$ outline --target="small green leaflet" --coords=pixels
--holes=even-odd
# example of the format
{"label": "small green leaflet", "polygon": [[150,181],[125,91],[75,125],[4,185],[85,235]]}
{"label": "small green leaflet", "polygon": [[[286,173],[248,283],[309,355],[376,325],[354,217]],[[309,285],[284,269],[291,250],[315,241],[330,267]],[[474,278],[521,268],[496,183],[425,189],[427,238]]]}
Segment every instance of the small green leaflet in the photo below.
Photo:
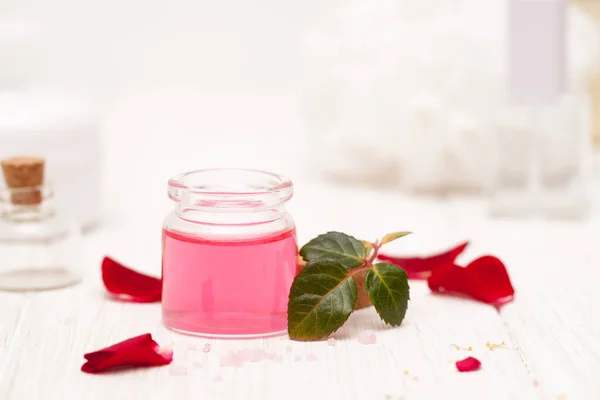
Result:
{"label": "small green leaflet", "polygon": [[374,245],[371,243],[367,241],[361,241],[361,242],[365,248],[367,257],[371,256],[372,253],[374,249]]}
{"label": "small green leaflet", "polygon": [[386,235],[381,239],[381,243],[384,244],[391,242],[397,239],[408,235],[412,233],[410,232],[395,232]]}
{"label": "small green leaflet", "polygon": [[319,261],[307,265],[297,276],[292,285],[288,305],[288,334],[291,339],[308,341],[321,339],[331,334],[341,327],[353,311],[357,298],[357,286],[348,269],[339,262],[329,261]]}
{"label": "small green leaflet", "polygon": [[353,268],[358,267],[364,264],[364,259],[366,256],[366,250],[364,245],[360,241],[353,237],[339,232],[329,232],[319,236],[305,244],[300,251],[302,258],[308,263],[319,261],[331,261],[339,263],[347,268]]}
{"label": "small green leaflet", "polygon": [[409,297],[409,288],[408,279],[405,271],[394,265],[386,263],[379,263],[374,265],[367,273],[365,279],[365,287],[372,303],[383,321],[393,326],[399,326],[404,318],[407,310]]}

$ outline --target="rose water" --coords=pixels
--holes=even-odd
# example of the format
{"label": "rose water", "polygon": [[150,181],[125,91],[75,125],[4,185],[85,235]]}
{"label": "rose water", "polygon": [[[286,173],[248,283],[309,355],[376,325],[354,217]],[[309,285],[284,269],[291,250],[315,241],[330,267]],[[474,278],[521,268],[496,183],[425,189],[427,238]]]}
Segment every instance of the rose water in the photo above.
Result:
{"label": "rose water", "polygon": [[163,229],[163,314],[166,325],[181,332],[205,336],[232,336],[249,337],[280,333],[287,330],[287,306],[289,291],[296,273],[297,247],[295,233],[294,229],[265,236],[227,240],[194,236]]}

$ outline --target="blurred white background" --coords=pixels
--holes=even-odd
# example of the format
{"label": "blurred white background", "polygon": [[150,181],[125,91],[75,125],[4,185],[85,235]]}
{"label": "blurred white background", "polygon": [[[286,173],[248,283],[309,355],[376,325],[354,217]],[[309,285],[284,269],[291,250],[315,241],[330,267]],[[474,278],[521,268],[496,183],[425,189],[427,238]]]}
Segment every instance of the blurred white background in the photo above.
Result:
{"label": "blurred white background", "polygon": [[262,0],[247,2],[238,0],[208,1],[177,0],[173,1],[86,1],[64,0],[51,1],[29,0],[2,0],[14,3],[6,8],[36,16],[44,26],[43,44],[45,56],[41,77],[45,82],[88,89],[93,96],[103,103],[123,93],[153,91],[158,87],[218,88],[253,89],[295,84],[302,71],[300,46],[301,36],[309,23],[329,5],[331,1],[282,2],[273,0]]}
{"label": "blurred white background", "polygon": [[[485,142],[471,116],[458,113],[452,133],[426,124],[450,108],[434,96],[395,98],[404,94],[402,85],[414,79],[410,72],[420,70],[420,63],[391,65],[387,71],[377,70],[378,65],[386,66],[385,53],[416,48],[433,67],[431,79],[423,72],[424,82],[440,79],[435,71],[444,69],[443,56],[450,66],[470,65],[473,70],[463,71],[453,90],[460,95],[481,91],[489,102],[485,89],[503,86],[495,61],[490,59],[502,34],[502,19],[493,20],[501,0],[485,3],[472,0],[448,1],[364,1],[310,0],[291,2],[271,0],[169,1],[141,0],[0,0],[0,11],[33,18],[43,30],[38,42],[42,55],[34,77],[36,86],[80,93],[89,99],[100,116],[105,204],[113,213],[142,215],[157,207],[169,208],[165,190],[168,177],[185,170],[224,166],[267,169],[290,176],[297,184],[315,179],[321,171],[311,171],[311,154],[320,149],[322,158],[331,158],[331,164],[343,172],[373,169],[374,174],[393,182],[397,167],[387,161],[402,151],[417,160],[412,175],[435,183],[459,177],[470,186],[469,173],[478,172],[480,161],[489,158],[481,149]],[[320,131],[307,116],[306,91],[327,89],[318,95],[325,99],[328,87],[307,73],[306,37],[317,23],[324,33],[331,33],[333,48],[342,49],[338,62],[343,63],[344,51],[359,50],[372,55],[363,74],[350,75],[348,96],[363,100],[349,105],[343,118],[354,117],[341,124],[342,134]],[[579,54],[579,65],[586,65],[596,55],[587,50],[599,42],[592,18],[570,14]],[[415,130],[385,128],[386,119],[394,120],[396,109],[424,118]],[[440,47],[411,46],[412,33],[421,31],[423,40],[439,37]],[[449,149],[426,153],[425,148],[432,143],[438,144],[443,137]],[[387,105],[387,114],[373,124],[378,105],[373,99]],[[332,19],[321,20],[335,7],[349,7]],[[439,11],[439,19],[450,23],[436,25],[429,17]],[[440,41],[448,36],[458,45],[452,48]],[[480,105],[479,98],[473,96],[464,102]],[[425,136],[421,129],[432,129],[437,136]],[[475,83],[467,90],[460,86],[471,80]],[[445,35],[445,30],[453,27],[455,35]],[[347,64],[352,69],[359,56]],[[389,40],[389,47],[376,47]],[[340,22],[335,28],[326,21]],[[448,62],[451,56],[462,63]],[[471,42],[460,42],[467,37],[474,38]],[[487,45],[489,53],[479,54]],[[349,131],[360,125],[359,133]]]}
{"label": "blurred white background", "polygon": [[138,200],[143,196],[148,203],[166,202],[166,181],[172,175],[189,169],[235,166],[273,170],[286,174],[297,175],[304,134],[298,97],[302,84],[302,36],[310,23],[328,5],[327,1],[284,2],[272,0],[247,1],[233,0],[215,1],[193,0],[157,1],[3,0],[0,10],[37,19],[43,32],[39,44],[43,52],[35,80],[37,86],[81,93],[89,98],[100,115],[102,123],[101,131],[104,145],[105,197],[107,207],[118,213],[146,212],[146,206]]}

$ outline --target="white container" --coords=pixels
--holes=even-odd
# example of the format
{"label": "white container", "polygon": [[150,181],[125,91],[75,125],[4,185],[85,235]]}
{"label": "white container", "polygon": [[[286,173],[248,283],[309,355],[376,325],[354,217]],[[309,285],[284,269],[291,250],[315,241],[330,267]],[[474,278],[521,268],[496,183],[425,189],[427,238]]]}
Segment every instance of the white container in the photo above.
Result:
{"label": "white container", "polygon": [[505,104],[499,110],[493,130],[497,145],[491,195],[491,211],[494,216],[521,216],[541,214],[547,217],[581,218],[586,216],[589,208],[588,189],[588,161],[592,147],[588,97],[579,90],[574,90],[567,78],[566,23],[566,0],[510,0],[509,29],[508,85]]}
{"label": "white container", "polygon": [[[401,190],[411,193],[428,193],[442,196],[457,193],[486,193],[493,165],[489,161],[493,153],[494,127],[498,103],[503,102],[507,70],[506,61],[509,9],[507,0],[339,0],[309,31],[306,40],[305,83],[307,118],[312,136],[308,140],[319,145],[313,147],[311,166],[316,167],[319,175],[332,175],[338,179],[353,182],[386,183],[393,178]],[[596,70],[600,59],[600,36],[597,24],[575,6],[569,6],[564,17],[567,24],[565,41],[568,58],[566,76],[576,94],[587,90],[590,73]],[[541,4],[551,0],[531,0]]]}
{"label": "white container", "polygon": [[73,216],[84,230],[98,224],[101,215],[102,194],[101,189],[101,141],[98,122],[83,100],[75,96],[38,92],[0,92],[0,158],[23,155],[31,155],[43,157],[47,160],[46,179],[54,186],[56,206],[59,212],[65,212]]}
{"label": "white container", "polygon": [[[0,16],[0,113],[0,158],[16,156],[39,156],[46,159],[46,179],[54,187],[56,208],[60,213],[67,212],[84,230],[99,224],[102,213],[101,173],[102,149],[99,119],[83,98],[75,94],[30,89],[30,84],[37,68],[39,28],[35,21],[15,16]],[[0,186],[5,185],[0,177]]]}

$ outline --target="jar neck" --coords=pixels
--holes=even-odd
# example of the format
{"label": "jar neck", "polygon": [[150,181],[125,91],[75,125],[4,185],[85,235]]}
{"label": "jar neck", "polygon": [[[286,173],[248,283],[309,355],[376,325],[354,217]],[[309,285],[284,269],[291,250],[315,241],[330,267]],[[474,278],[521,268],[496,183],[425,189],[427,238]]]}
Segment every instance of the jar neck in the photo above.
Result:
{"label": "jar neck", "polygon": [[268,209],[260,208],[233,208],[191,207],[182,203],[178,203],[175,209],[175,215],[179,218],[188,222],[209,225],[250,225],[267,224],[278,220],[285,217],[287,213],[283,204]]}
{"label": "jar neck", "polygon": [[176,204],[175,215],[180,219],[194,223],[220,225],[242,225],[263,224],[279,220],[286,215],[284,208],[285,203],[293,196],[293,186],[290,180],[282,176],[264,171],[241,169],[208,169],[187,172],[175,176],[168,181],[168,195]]}
{"label": "jar neck", "polygon": [[53,217],[55,214],[54,196],[51,188],[47,186],[42,186],[38,187],[14,188],[0,188],[0,219],[11,222],[31,222],[42,221]]}

